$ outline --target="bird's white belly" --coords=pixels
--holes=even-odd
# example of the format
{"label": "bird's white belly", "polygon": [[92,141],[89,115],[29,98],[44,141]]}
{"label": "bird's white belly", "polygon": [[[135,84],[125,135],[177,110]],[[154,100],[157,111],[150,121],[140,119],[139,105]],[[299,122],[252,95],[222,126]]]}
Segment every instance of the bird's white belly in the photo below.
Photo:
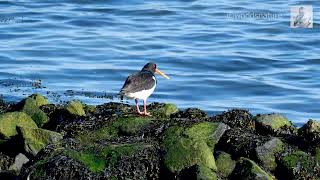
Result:
{"label": "bird's white belly", "polygon": [[145,100],[154,92],[156,85],[150,89],[146,90],[139,91],[139,92],[129,93],[128,92],[127,97],[136,99],[140,99]]}

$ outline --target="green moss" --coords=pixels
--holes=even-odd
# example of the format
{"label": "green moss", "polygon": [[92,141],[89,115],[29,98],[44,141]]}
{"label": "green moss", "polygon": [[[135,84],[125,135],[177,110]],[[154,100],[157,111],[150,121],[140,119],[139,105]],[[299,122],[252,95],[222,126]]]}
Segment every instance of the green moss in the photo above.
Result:
{"label": "green moss", "polygon": [[205,166],[198,166],[197,176],[197,180],[216,180],[217,178],[217,177],[214,171],[211,169]]}
{"label": "green moss", "polygon": [[24,100],[24,105],[22,111],[28,114],[35,122],[38,126],[38,127],[42,127],[43,125],[49,121],[49,119],[47,115],[41,110],[39,108],[37,104],[36,100],[35,100],[31,98],[28,98]]}
{"label": "green moss", "polygon": [[210,136],[214,131],[217,124],[204,122],[205,123],[200,123],[193,126],[185,129],[177,126],[171,127],[165,132],[164,141],[163,143],[167,152],[165,156],[165,164],[168,169],[173,172],[178,172],[185,168],[190,167],[194,165],[202,165],[206,167],[215,171],[217,168],[214,159],[212,149],[213,151],[213,143],[209,142]]}
{"label": "green moss", "polygon": [[216,163],[219,172],[223,177],[227,177],[231,174],[235,167],[236,162],[233,160],[232,159],[230,154],[223,152],[222,153],[221,152],[217,158]]}
{"label": "green moss", "polygon": [[170,117],[170,115],[175,113],[178,112],[178,109],[176,105],[175,104],[167,103],[169,104],[165,104],[160,108],[153,111],[152,114],[157,116],[164,117]]}
{"label": "green moss", "polygon": [[90,105],[85,105],[84,108],[85,112],[89,112],[92,113],[96,112],[97,109],[96,106]]}
{"label": "green moss", "polygon": [[264,115],[256,116],[255,121],[256,119],[256,122],[264,126],[268,126],[272,128],[273,130],[277,130],[285,126],[292,126],[291,122],[284,116],[280,114],[267,114],[269,115]]}
{"label": "green moss", "polygon": [[101,158],[96,155],[96,152],[88,151],[79,152],[72,150],[70,150],[65,153],[68,155],[68,156],[82,163],[91,171],[95,173],[98,173],[103,172],[106,166],[104,159]]}
{"label": "green moss", "polygon": [[284,157],[282,161],[284,166],[288,169],[292,169],[298,166],[309,167],[309,158],[308,154],[302,151],[296,151]]}
{"label": "green moss", "polygon": [[30,98],[34,99],[36,103],[36,104],[39,108],[40,106],[49,104],[49,103],[48,99],[40,94],[34,94],[30,96]]}
{"label": "green moss", "polygon": [[1,136],[6,139],[8,139],[12,136],[18,135],[17,134],[16,126],[22,126],[34,128],[38,128],[37,127],[36,123],[32,120],[30,116],[23,112],[11,112],[7,113],[0,115],[0,136]]}
{"label": "green moss", "polygon": [[117,129],[122,133],[127,134],[134,134],[142,128],[149,124],[152,120],[152,118],[148,117],[122,117],[120,118],[119,118],[114,122],[112,126]]}
{"label": "green moss", "polygon": [[24,144],[26,152],[36,155],[38,152],[49,144],[58,142],[63,138],[61,134],[51,131],[38,128],[36,128],[22,127],[18,126],[18,129],[24,140]]}
{"label": "green moss", "polygon": [[82,104],[80,101],[70,101],[67,106],[66,109],[70,114],[78,116],[85,116],[85,112]]}
{"label": "green moss", "polygon": [[184,134],[185,135],[195,140],[204,140],[212,149],[214,146],[214,142],[212,134],[214,134],[215,131],[218,126],[218,124],[209,122],[204,122],[202,123],[196,124],[189,128],[185,129]]}
{"label": "green moss", "polygon": [[241,158],[240,161],[240,165],[241,163],[242,169],[241,176],[246,179],[254,179],[258,178],[270,180],[271,180],[275,179],[269,174],[263,170],[253,161],[249,159],[245,158]]}
{"label": "green moss", "polygon": [[319,165],[320,163],[320,147],[318,147],[317,149],[316,147],[315,153],[315,157]]}
{"label": "green moss", "polygon": [[275,158],[275,154],[280,152],[283,150],[284,146],[283,142],[279,139],[277,138],[273,138],[267,142],[262,146],[260,146],[255,149],[258,160],[260,161],[263,166],[269,170],[273,171],[276,169],[277,165]]}
{"label": "green moss", "polygon": [[107,125],[97,130],[86,132],[88,133],[79,134],[81,135],[76,136],[76,139],[80,141],[82,145],[83,144],[90,144],[96,141],[105,140],[110,140],[118,136],[118,129],[115,127],[111,125]]}

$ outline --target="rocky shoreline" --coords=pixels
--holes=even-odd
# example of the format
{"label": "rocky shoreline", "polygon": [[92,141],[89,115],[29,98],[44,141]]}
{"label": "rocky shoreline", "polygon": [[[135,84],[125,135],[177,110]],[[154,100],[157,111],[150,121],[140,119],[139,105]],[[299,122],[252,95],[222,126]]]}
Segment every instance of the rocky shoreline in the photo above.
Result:
{"label": "rocky shoreline", "polygon": [[296,128],[287,118],[279,114],[273,114],[253,115],[245,110],[235,109],[210,117],[202,110],[194,108],[179,110],[175,105],[154,103],[148,106],[153,117],[141,117],[136,115],[133,107],[127,104],[111,103],[96,106],[86,105],[78,101],[72,101],[66,104],[50,104],[46,98],[38,94],[34,94],[16,104],[0,103],[0,179],[146,179],[320,179],[320,121],[310,120],[300,128]]}

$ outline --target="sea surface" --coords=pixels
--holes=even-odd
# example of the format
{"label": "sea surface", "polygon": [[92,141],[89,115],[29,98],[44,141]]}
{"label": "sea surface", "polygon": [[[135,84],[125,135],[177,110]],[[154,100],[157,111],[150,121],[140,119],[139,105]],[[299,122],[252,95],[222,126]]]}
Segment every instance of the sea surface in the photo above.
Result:
{"label": "sea surface", "polygon": [[[149,61],[156,62],[159,68],[173,79],[167,80],[159,76],[155,92],[148,100],[148,104],[155,101],[176,103],[180,108],[196,107],[206,110],[210,115],[233,108],[244,108],[256,113],[267,113],[276,112],[284,114],[296,123],[306,122],[309,118],[320,119],[320,50],[319,1],[255,0],[238,1],[226,0],[152,0],[148,1],[130,0],[72,0],[68,1],[26,0],[16,1],[0,1],[0,93],[6,101],[18,101],[22,98],[33,93],[41,93],[47,96],[53,104],[74,99],[79,99],[88,104],[100,104],[112,101],[120,102],[116,95],[119,91],[128,75],[137,72]],[[290,28],[290,6],[313,5],[313,29]],[[132,105],[134,101],[124,100]]]}

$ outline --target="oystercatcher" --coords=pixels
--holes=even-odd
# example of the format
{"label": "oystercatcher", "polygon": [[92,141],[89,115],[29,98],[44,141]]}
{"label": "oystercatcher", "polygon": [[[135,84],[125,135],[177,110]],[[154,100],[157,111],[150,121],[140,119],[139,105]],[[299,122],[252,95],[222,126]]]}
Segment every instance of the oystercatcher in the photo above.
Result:
{"label": "oystercatcher", "polygon": [[[136,74],[130,75],[126,80],[120,92],[120,94],[125,96],[129,98],[135,99],[135,102],[138,114],[143,115],[150,116],[150,113],[147,112],[146,105],[147,98],[152,94],[155,89],[157,84],[157,80],[156,79],[155,74],[159,74],[165,78],[170,80],[170,78],[158,69],[156,64],[154,63],[149,62],[143,67],[141,71]],[[144,108],[144,112],[141,112],[139,108],[138,101],[139,99],[144,101],[143,102]]]}

